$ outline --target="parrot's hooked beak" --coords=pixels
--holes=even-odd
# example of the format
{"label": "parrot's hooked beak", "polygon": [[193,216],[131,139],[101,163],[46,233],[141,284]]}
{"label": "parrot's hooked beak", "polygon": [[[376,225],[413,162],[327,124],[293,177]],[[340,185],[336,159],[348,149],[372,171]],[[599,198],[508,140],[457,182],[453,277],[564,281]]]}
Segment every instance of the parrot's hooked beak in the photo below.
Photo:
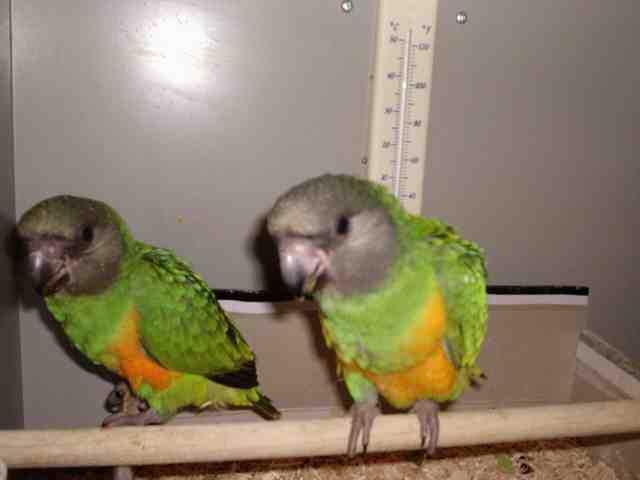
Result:
{"label": "parrot's hooked beak", "polygon": [[283,279],[289,288],[304,295],[312,293],[316,288],[319,280],[327,270],[328,257],[326,251],[314,244],[311,239],[298,237],[281,239],[278,243],[281,270]]}
{"label": "parrot's hooked beak", "polygon": [[27,273],[37,293],[43,296],[51,295],[64,288],[70,280],[70,274],[67,267],[66,254],[68,247],[68,241],[63,239],[53,238],[42,239],[26,238],[20,235],[18,230],[18,235],[24,248],[26,268]]}

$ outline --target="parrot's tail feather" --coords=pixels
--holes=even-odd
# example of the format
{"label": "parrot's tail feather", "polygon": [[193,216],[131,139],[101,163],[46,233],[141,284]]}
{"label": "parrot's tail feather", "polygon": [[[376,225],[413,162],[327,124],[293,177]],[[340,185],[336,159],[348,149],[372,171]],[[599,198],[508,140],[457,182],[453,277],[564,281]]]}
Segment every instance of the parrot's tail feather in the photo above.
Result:
{"label": "parrot's tail feather", "polygon": [[281,412],[275,407],[270,399],[263,394],[259,393],[259,399],[253,405],[256,412],[266,419],[271,420],[277,420],[281,418]]}

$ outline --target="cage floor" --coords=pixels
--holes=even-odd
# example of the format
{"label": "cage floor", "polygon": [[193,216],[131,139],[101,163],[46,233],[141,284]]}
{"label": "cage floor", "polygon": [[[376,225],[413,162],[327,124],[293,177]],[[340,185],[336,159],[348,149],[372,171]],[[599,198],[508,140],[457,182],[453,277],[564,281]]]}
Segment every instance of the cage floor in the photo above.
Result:
{"label": "cage floor", "polygon": [[[229,462],[214,464],[199,464],[138,467],[136,471],[136,479],[189,480],[362,480],[390,480],[394,479],[413,480],[500,480],[505,479],[620,480],[637,477],[625,475],[621,477],[608,465],[590,456],[588,445],[583,440],[565,439],[557,440],[476,447],[450,448],[439,451],[435,457],[425,459],[423,454],[419,452],[376,454],[349,460],[344,457],[333,457],[246,462]],[[13,472],[9,479],[97,480],[110,478],[111,469],[63,469],[20,471]]]}

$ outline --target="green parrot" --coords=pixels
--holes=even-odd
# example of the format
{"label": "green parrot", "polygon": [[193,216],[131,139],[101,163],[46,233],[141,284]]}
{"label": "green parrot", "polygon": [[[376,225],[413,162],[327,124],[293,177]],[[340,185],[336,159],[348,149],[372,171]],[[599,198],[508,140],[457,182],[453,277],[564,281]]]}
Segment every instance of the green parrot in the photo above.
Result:
{"label": "green parrot", "polygon": [[[168,250],[154,247],[134,239],[125,223],[116,211],[104,203],[91,199],[64,195],[50,198],[35,205],[24,214],[17,225],[17,235],[23,250],[28,274],[36,289],[44,298],[48,308],[73,344],[94,363],[102,365],[127,381],[135,395],[147,403],[148,409],[136,408],[128,415],[127,409],[106,419],[105,426],[162,423],[185,407],[206,408],[241,407],[252,408],[267,419],[277,419],[281,414],[259,390],[254,354],[239,331],[222,309],[206,283],[187,263]],[[123,393],[116,388],[112,397],[117,408]]]}
{"label": "green parrot", "polygon": [[362,435],[363,451],[367,448],[372,423],[378,412],[378,394],[397,409],[413,409],[420,421],[422,445],[432,454],[436,449],[439,431],[438,404],[456,399],[469,384],[485,377],[475,363],[486,333],[487,316],[486,273],[483,251],[475,244],[460,237],[451,227],[440,221],[411,215],[383,187],[362,179],[341,175],[325,175],[300,183],[278,198],[267,217],[267,227],[278,247],[282,277],[289,286],[306,294],[312,293],[320,306],[322,329],[327,345],[335,351],[339,371],[354,402],[347,452],[352,457],[358,449],[358,438]]}

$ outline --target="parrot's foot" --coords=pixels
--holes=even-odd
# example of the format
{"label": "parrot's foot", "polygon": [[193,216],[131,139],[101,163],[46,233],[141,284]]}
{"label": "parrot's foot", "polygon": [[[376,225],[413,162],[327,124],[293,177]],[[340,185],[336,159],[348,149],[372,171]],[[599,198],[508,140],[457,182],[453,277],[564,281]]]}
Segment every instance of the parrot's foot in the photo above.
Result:
{"label": "parrot's foot", "polygon": [[358,438],[362,432],[362,439],[363,453],[366,453],[369,442],[371,428],[375,417],[380,411],[376,398],[368,400],[355,402],[352,408],[352,419],[351,428],[348,440],[348,444],[347,453],[349,457],[354,457],[358,449]]}
{"label": "parrot's foot", "polygon": [[0,459],[0,480],[6,480],[8,475],[8,469],[5,463]]}
{"label": "parrot's foot", "polygon": [[438,441],[439,433],[439,416],[438,418],[439,407],[436,402],[429,400],[421,400],[416,402],[412,410],[412,412],[416,414],[419,420],[421,428],[421,443],[423,449],[427,444],[427,454],[432,455],[435,453]]}
{"label": "parrot's foot", "polygon": [[114,386],[114,389],[109,394],[105,402],[105,405],[108,411],[112,413],[116,413],[137,414],[148,409],[148,406],[145,401],[137,398],[131,391],[127,382],[120,382]]}
{"label": "parrot's foot", "polygon": [[[139,418],[150,409],[146,402],[136,397],[131,391],[127,382],[121,382],[116,384],[108,396],[105,402],[106,409],[113,414],[104,419],[102,427],[108,427],[132,425],[144,425],[150,423],[156,423],[147,418]],[[114,466],[112,472],[112,480],[135,480],[133,467],[129,466]]]}
{"label": "parrot's foot", "polygon": [[[131,391],[127,382],[121,382],[116,384],[106,399],[105,404],[107,410],[113,414],[109,416],[103,421],[103,427],[131,425],[129,421],[132,416],[138,416],[142,413],[148,411],[148,405],[142,400],[136,397]],[[112,472],[112,480],[135,480],[134,472],[132,466],[114,466]],[[134,422],[133,424],[139,424]]]}
{"label": "parrot's foot", "polygon": [[112,414],[102,421],[102,427],[121,427],[129,425],[147,425],[160,423],[164,423],[166,419],[153,409],[149,407],[145,401],[140,399],[131,393],[129,386],[126,382],[121,382],[116,385],[107,398],[105,403],[107,408]]}
{"label": "parrot's foot", "polygon": [[141,426],[153,424],[160,424],[165,423],[167,419],[159,414],[154,408],[148,408],[147,410],[134,414],[130,414],[125,412],[121,412],[110,415],[104,419],[102,426],[106,428],[110,427],[131,426]]}
{"label": "parrot's foot", "polygon": [[133,468],[129,466],[117,466],[113,467],[112,480],[134,480],[134,475]]}
{"label": "parrot's foot", "polygon": [[151,411],[145,401],[138,398],[132,393],[126,382],[120,382],[114,388],[105,401],[106,408],[113,414],[105,418],[102,424],[103,427],[134,425],[143,425],[155,423],[163,423],[163,419],[155,411]]}

